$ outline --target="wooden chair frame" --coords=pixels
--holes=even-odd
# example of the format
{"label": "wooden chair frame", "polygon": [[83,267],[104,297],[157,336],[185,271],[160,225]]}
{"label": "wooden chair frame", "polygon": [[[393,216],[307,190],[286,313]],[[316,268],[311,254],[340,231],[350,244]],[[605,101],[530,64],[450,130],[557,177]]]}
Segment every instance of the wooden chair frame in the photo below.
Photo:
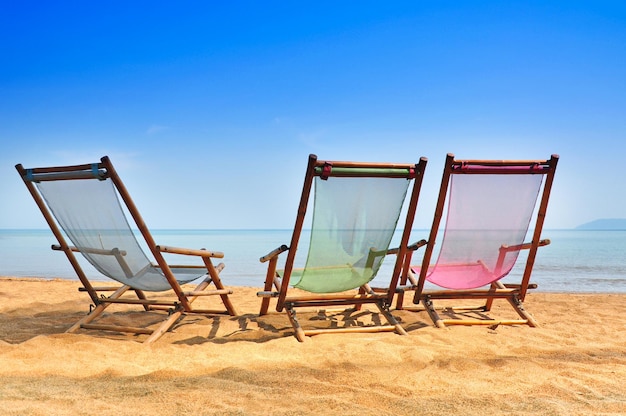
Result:
{"label": "wooden chair frame", "polygon": [[[294,329],[296,338],[301,342],[308,336],[326,333],[349,332],[369,332],[394,331],[400,334],[407,333],[392,315],[389,306],[392,304],[407,252],[425,244],[425,241],[411,245],[408,244],[424,172],[427,162],[427,158],[421,158],[418,164],[400,164],[333,161],[321,161],[314,155],[310,155],[306,171],[303,188],[290,246],[283,245],[260,258],[260,262],[269,262],[263,291],[256,293],[261,299],[260,315],[267,315],[271,298],[277,298],[276,311],[281,312],[285,310]],[[334,168],[401,169],[411,172],[407,179],[414,179],[400,244],[398,248],[388,250],[386,254],[397,255],[389,286],[385,288],[372,288],[366,284],[353,293],[297,295],[289,295],[290,279],[306,213],[314,177],[323,175],[315,170],[325,166]],[[322,329],[303,329],[296,318],[296,308],[311,307],[332,307],[352,305],[357,309],[366,304],[375,304],[389,324],[374,326],[359,326],[344,328]],[[325,174],[330,176],[357,177],[369,176],[365,174],[335,172],[329,169]],[[277,272],[279,254],[287,252],[282,279]]]}
{"label": "wooden chair frame", "polygon": [[[446,160],[434,218],[418,277],[409,268],[403,276],[399,286],[414,291],[413,303],[420,306],[403,306],[404,292],[398,295],[396,309],[402,309],[419,311],[425,309],[437,327],[444,327],[448,325],[512,325],[525,324],[534,328],[538,323],[525,309],[523,303],[528,290],[536,288],[530,281],[538,247],[550,244],[550,239],[540,239],[559,156],[553,154],[549,160],[511,160],[507,161],[485,160],[455,160],[453,154],[448,154]],[[545,175],[544,181],[535,220],[532,241],[518,246],[502,246],[496,266],[500,267],[507,252],[517,250],[529,250],[520,284],[505,284],[500,281],[493,282],[488,289],[456,290],[423,290],[434,249],[436,237],[443,214],[451,175],[458,174],[472,174],[491,173],[506,174],[511,172],[505,168],[512,166],[529,167],[528,173]],[[481,312],[489,312],[495,299],[506,299],[521,318],[508,320],[490,318]],[[478,306],[458,306],[446,308],[437,308],[433,301],[445,299],[485,299],[485,304]],[[437,309],[445,309],[450,313],[473,311],[483,315],[476,319],[442,319],[438,313]],[[412,252],[409,250],[407,263],[411,263]],[[463,169],[469,166],[473,169]]]}
{"label": "wooden chair frame", "polygon": [[[19,163],[16,168],[58,242],[51,248],[64,252],[82,284],[80,291],[87,292],[93,304],[88,314],[66,331],[70,333],[83,329],[123,332],[148,335],[144,342],[148,344],[155,341],[168,331],[186,314],[223,314],[236,315],[236,311],[228,296],[233,291],[225,288],[220,279],[219,274],[224,267],[223,263],[214,266],[212,258],[224,258],[224,253],[202,249],[198,250],[157,245],[126,188],[109,159],[106,155],[96,166],[102,173],[102,178],[111,180],[147,245],[156,262],[153,266],[160,268],[175,295],[175,300],[163,300],[149,299],[143,290],[135,289],[128,285],[95,287],[90,281],[81,267],[75,255],[80,249],[69,245],[49,208],[33,183],[35,181],[79,179],[93,180],[93,164],[26,169]],[[156,329],[112,325],[104,325],[92,323],[112,304],[140,305],[146,311],[167,311],[167,316]],[[206,278],[191,291],[184,291],[171,270],[179,267],[193,267],[199,269],[199,277],[206,271]],[[193,308],[192,304],[199,296],[220,296],[225,309],[210,310]],[[162,253],[169,253],[200,258],[205,265],[168,265]],[[100,254],[109,254],[116,257],[122,269],[126,270],[123,251],[115,250],[101,250]],[[134,292],[136,298],[121,297],[127,292]],[[211,283],[215,286],[214,290],[207,289]]]}

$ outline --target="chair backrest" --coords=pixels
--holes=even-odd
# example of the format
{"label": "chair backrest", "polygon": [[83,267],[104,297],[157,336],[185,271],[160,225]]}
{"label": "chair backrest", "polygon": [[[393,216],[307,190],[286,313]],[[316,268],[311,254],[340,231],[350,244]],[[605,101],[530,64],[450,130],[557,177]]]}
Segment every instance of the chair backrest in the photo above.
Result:
{"label": "chair backrest", "polygon": [[[107,277],[141,290],[160,291],[173,288],[160,268],[156,266],[144,252],[126,216],[114,182],[109,171],[107,163],[77,166],[53,168],[51,172],[47,168],[25,169],[23,178],[27,185],[34,185],[60,228],[90,264]],[[200,273],[196,270],[185,270],[177,276],[179,283],[191,281],[199,277]],[[40,206],[46,217],[45,207]],[[31,187],[31,194],[35,190]]]}
{"label": "chair backrest", "polygon": [[[417,165],[379,164],[352,162],[337,162],[319,161],[315,159],[307,172],[308,181],[314,179],[314,199],[312,224],[309,248],[305,267],[301,272],[292,269],[297,241],[293,240],[285,268],[285,275],[290,279],[293,286],[314,293],[335,293],[359,287],[371,281],[376,275],[385,257],[398,223],[409,186],[412,182],[416,182],[409,206],[408,230],[404,224],[402,243],[406,248],[417,201],[417,196],[426,162],[425,158]],[[303,195],[294,233],[294,237],[299,237],[306,208],[307,195]],[[305,179],[305,191],[310,190],[310,182],[308,189]],[[398,265],[403,258],[399,254]]]}
{"label": "chair backrest", "polygon": [[[472,289],[481,287],[501,279],[509,273],[515,264],[529,229],[537,203],[537,199],[541,194],[541,203],[537,211],[529,257],[533,261],[540,236],[558,156],[553,155],[548,161],[455,161],[453,155],[448,155],[445,168],[434,222],[421,271],[429,282],[448,289]],[[444,208],[446,205],[446,220],[443,238],[439,245],[439,253],[435,265],[429,264]]]}

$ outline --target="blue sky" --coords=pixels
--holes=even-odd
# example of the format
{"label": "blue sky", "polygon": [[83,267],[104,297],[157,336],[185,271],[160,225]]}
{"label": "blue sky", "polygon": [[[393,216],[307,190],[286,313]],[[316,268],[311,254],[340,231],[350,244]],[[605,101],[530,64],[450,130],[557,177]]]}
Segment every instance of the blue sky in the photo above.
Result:
{"label": "blue sky", "polygon": [[312,152],[322,159],[415,162],[423,155],[430,159],[415,226],[429,228],[445,155],[450,151],[459,158],[544,159],[557,152],[561,157],[545,227],[570,228],[597,218],[626,218],[625,170],[623,165],[626,136],[626,4],[616,1],[482,1],[148,2],[23,2],[3,6],[0,22],[0,144],[0,228],[45,228],[45,223],[13,167],[17,162],[29,167],[93,162],[109,154],[151,228],[292,228],[307,157]]}

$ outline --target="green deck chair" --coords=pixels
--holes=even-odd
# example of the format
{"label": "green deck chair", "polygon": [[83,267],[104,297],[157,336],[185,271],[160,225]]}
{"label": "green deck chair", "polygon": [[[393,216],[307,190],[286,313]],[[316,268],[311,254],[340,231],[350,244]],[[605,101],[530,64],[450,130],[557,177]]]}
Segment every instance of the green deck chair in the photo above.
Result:
{"label": "green deck chair", "polygon": [[[262,258],[260,262],[269,262],[264,290],[257,295],[262,298],[260,316],[267,313],[271,298],[277,298],[277,312],[285,310],[294,329],[296,338],[301,342],[308,336],[330,332],[362,332],[395,331],[401,335],[406,332],[389,311],[403,267],[406,252],[426,242],[408,246],[409,238],[427,159],[422,158],[418,164],[404,164],[321,161],[314,155],[310,155],[301,198],[290,246],[283,245]],[[316,329],[303,329],[296,316],[296,308],[344,307],[352,305],[357,309],[364,304],[375,304],[389,324]],[[315,193],[310,241],[305,267],[297,270],[294,264],[313,184]],[[395,265],[387,287],[374,289],[369,284],[379,271],[384,259],[389,254],[394,255]],[[399,246],[390,250],[391,241],[401,216],[402,208],[411,184],[413,184]],[[288,251],[283,270],[277,270],[279,254]]]}

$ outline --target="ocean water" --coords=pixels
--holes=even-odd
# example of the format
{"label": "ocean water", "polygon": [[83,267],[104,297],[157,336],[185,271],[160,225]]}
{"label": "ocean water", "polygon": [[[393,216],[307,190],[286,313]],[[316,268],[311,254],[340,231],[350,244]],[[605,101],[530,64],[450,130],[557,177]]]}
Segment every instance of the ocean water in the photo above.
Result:
{"label": "ocean water", "polygon": [[[549,238],[552,243],[539,249],[531,280],[538,285],[537,291],[548,292],[611,293],[626,293],[626,231],[552,230],[544,230],[541,238]],[[155,230],[152,234],[158,244],[198,249],[204,248],[225,253],[223,260],[226,266],[221,275],[226,285],[261,287],[264,281],[267,263],[260,263],[259,258],[282,244],[290,245],[291,230]],[[63,253],[51,250],[50,246],[56,242],[50,230],[0,230],[0,276],[9,276],[78,279]],[[295,266],[302,266],[306,257],[308,241],[308,231],[303,231]],[[385,284],[385,277],[390,275],[393,267],[393,261],[391,255],[383,265],[373,284]],[[525,257],[521,255],[516,266],[504,281],[520,281]],[[94,280],[106,280],[90,265],[79,258],[88,276]],[[427,230],[412,230],[411,240],[416,241],[429,235]],[[184,263],[188,257],[175,256],[174,263]],[[414,255],[414,264],[419,264],[421,257],[421,250]]]}

